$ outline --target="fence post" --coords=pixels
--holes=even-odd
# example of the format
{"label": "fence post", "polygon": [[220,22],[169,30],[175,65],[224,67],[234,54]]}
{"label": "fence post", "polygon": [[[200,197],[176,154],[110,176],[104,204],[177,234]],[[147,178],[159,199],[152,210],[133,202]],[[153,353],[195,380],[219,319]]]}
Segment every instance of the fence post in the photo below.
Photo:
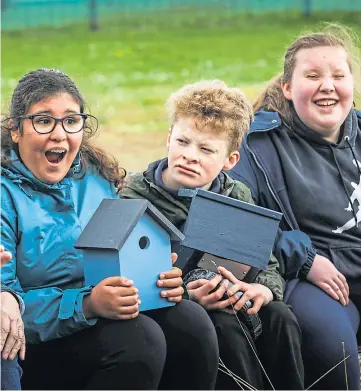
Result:
{"label": "fence post", "polygon": [[88,0],[89,2],[89,27],[91,31],[95,31],[99,29],[98,17],[97,10],[97,0]]}
{"label": "fence post", "polygon": [[11,2],[11,0],[2,0],[1,3],[1,11],[5,11],[9,6]]}
{"label": "fence post", "polygon": [[304,0],[304,14],[306,17],[310,17],[311,16],[312,0]]}

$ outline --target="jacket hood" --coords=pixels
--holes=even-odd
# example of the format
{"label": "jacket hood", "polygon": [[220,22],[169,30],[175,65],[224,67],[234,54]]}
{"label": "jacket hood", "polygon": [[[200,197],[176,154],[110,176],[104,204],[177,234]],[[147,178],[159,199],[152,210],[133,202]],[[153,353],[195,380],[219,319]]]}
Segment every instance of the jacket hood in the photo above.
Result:
{"label": "jacket hood", "polygon": [[[145,172],[141,173],[132,174],[126,187],[121,191],[121,195],[126,198],[140,198],[147,199],[165,215],[176,227],[180,227],[185,221],[187,217],[191,199],[187,197],[175,197],[155,184],[155,173],[158,167],[165,159],[161,159],[150,164]],[[217,176],[220,180],[221,188],[220,194],[227,196],[230,195],[234,198],[242,199],[249,196],[249,191],[247,187],[241,183],[234,180],[223,171]]]}
{"label": "jacket hood", "polygon": [[[233,179],[224,172],[222,171],[218,174],[217,179],[219,180],[220,184],[220,194],[228,195],[230,191],[232,191],[233,188],[235,183]],[[155,183],[155,173],[157,169],[161,163],[168,160],[169,159],[165,158],[154,162],[150,164],[149,165],[147,170],[143,173],[145,180],[149,182],[149,183]],[[183,200],[185,198],[183,197],[173,197],[175,198]],[[169,193],[165,191],[164,191],[163,192],[167,194]],[[158,188],[159,190],[159,186],[155,186]]]}
{"label": "jacket hood", "polygon": [[254,118],[254,119],[251,123],[249,131],[249,133],[258,132],[262,132],[271,130],[278,127],[282,125],[282,122],[280,117],[278,113],[276,112],[262,110],[255,113]]}
{"label": "jacket hood", "polygon": [[306,140],[313,144],[326,146],[333,145],[339,149],[342,148],[348,148],[355,145],[355,142],[357,134],[358,122],[357,115],[355,110],[351,110],[344,122],[342,128],[342,136],[337,144],[331,142],[322,137],[321,135],[313,130],[303,123],[294,110],[293,109],[294,124],[293,131]]}
{"label": "jacket hood", "polygon": [[[278,113],[269,111],[262,110],[255,113],[254,121],[251,123],[248,135],[257,132],[267,132],[282,126],[282,122]],[[357,135],[357,126],[361,127],[361,111],[352,109],[346,119],[344,123],[342,138],[336,147],[341,148],[348,147],[349,142],[353,148]],[[301,136],[317,144],[330,145],[331,143],[324,139],[317,133],[304,124],[295,113],[296,117],[295,121],[296,121],[295,131]],[[298,131],[296,130],[302,128]]]}

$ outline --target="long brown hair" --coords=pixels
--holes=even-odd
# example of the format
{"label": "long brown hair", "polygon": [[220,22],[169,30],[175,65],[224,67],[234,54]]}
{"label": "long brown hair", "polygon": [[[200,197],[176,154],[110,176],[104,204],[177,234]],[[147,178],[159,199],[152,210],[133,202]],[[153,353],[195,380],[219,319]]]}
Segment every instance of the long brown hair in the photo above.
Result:
{"label": "long brown hair", "polygon": [[[20,117],[26,114],[31,106],[42,100],[62,93],[66,93],[72,96],[75,101],[79,104],[81,113],[84,113],[86,104],[83,97],[71,79],[64,73],[55,69],[42,68],[37,70],[29,72],[21,78],[14,90],[10,105],[9,115],[2,118],[1,129],[2,152],[1,163],[4,167],[11,165],[10,156],[10,151],[13,149],[17,151],[18,147],[13,141],[10,134],[17,129],[22,133],[22,126]],[[80,148],[80,152],[82,169],[78,177],[84,174],[89,163],[94,165],[99,172],[103,177],[111,182],[119,189],[123,186],[126,175],[125,169],[121,168],[115,158],[109,155],[102,149],[93,145],[90,140],[98,130],[97,121],[93,122],[87,120],[85,126],[83,139]]]}
{"label": "long brown hair", "polygon": [[293,121],[290,106],[292,103],[285,98],[281,86],[282,82],[291,83],[292,76],[296,63],[296,56],[299,50],[320,47],[339,47],[344,49],[348,56],[348,63],[354,79],[354,88],[356,93],[361,94],[361,68],[360,51],[357,46],[358,38],[354,32],[349,28],[338,24],[327,24],[325,28],[318,32],[303,34],[290,45],[287,49],[284,57],[283,68],[283,72],[272,79],[269,84],[255,101],[253,105],[254,112],[265,108],[265,110],[278,112],[284,124],[290,128]]}

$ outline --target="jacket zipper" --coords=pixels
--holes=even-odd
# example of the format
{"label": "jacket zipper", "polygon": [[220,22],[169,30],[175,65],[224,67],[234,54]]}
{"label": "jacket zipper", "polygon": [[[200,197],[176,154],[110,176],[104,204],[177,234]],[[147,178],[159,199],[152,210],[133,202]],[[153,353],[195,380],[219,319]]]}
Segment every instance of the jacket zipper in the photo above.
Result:
{"label": "jacket zipper", "polygon": [[[247,143],[249,148],[249,150],[255,162],[258,167],[262,172],[264,176],[269,190],[277,204],[282,212],[285,219],[291,229],[295,229],[292,225],[287,216],[282,206],[276,196],[269,182],[269,180],[267,176],[265,171],[257,159],[255,153],[253,152],[251,147],[249,143]],[[276,125],[276,127],[272,127],[264,130],[264,131],[268,131],[273,129],[277,127]]]}

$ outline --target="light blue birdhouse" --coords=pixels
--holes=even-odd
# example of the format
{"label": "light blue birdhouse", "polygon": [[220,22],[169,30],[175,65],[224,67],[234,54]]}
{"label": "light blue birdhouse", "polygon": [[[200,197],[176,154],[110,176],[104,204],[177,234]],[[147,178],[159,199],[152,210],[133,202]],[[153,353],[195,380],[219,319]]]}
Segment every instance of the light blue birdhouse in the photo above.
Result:
{"label": "light blue birdhouse", "polygon": [[139,297],[141,301],[140,312],[169,306],[175,304],[160,296],[161,289],[157,287],[156,283],[161,272],[167,271],[172,268],[170,240],[182,241],[184,237],[180,231],[174,226],[147,200],[104,199],[90,220],[74,246],[83,250],[85,282],[86,285],[95,285],[104,279],[113,276],[123,276],[134,281],[134,285],[139,291]]}

